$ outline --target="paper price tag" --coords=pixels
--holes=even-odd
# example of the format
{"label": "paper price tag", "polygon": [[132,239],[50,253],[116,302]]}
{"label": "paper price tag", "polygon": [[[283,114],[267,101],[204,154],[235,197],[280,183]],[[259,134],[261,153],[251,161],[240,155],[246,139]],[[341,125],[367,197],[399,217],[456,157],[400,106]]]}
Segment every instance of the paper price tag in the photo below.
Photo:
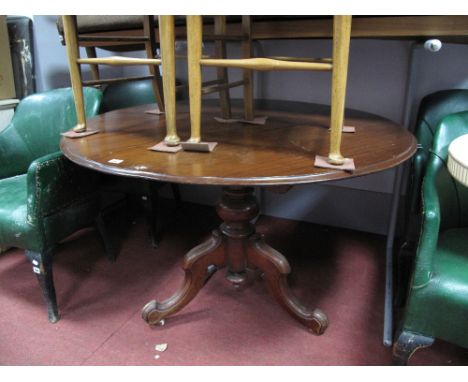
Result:
{"label": "paper price tag", "polygon": [[112,159],[108,161],[108,163],[117,164],[119,164],[123,162],[125,160],[117,159]]}

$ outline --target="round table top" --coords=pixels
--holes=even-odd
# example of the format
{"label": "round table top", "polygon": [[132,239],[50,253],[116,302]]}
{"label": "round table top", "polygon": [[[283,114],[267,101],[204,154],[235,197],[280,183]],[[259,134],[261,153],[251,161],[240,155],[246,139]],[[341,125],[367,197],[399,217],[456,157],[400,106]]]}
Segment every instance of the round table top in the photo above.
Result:
{"label": "round table top", "polygon": [[[180,151],[176,153],[155,152],[147,149],[164,139],[165,133],[165,116],[144,113],[155,106],[145,105],[112,111],[87,120],[89,130],[100,130],[99,134],[77,139],[62,138],[61,149],[69,159],[80,165],[106,173],[134,177],[178,183],[219,185],[260,186],[292,185],[342,179],[365,175],[394,167],[411,157],[416,150],[416,141],[413,135],[397,124],[386,119],[367,113],[346,109],[345,125],[355,127],[356,133],[343,133],[341,149],[344,156],[354,159],[356,169],[352,173],[334,169],[314,168],[315,155],[328,156],[329,144],[329,126],[330,110],[328,106],[284,101],[261,101],[256,108],[256,116],[269,116],[265,125],[254,125],[239,123],[220,123],[213,119],[219,115],[219,106],[203,106],[202,127],[202,137],[204,141],[216,141],[219,145],[210,153]],[[189,139],[189,116],[186,105],[178,105],[177,124],[178,133],[182,140]],[[233,116],[242,115],[242,109],[233,107]]]}
{"label": "round table top", "polygon": [[468,133],[453,140],[450,144],[448,150],[448,161],[447,165],[449,171],[454,178],[461,183],[466,186],[468,186]]}

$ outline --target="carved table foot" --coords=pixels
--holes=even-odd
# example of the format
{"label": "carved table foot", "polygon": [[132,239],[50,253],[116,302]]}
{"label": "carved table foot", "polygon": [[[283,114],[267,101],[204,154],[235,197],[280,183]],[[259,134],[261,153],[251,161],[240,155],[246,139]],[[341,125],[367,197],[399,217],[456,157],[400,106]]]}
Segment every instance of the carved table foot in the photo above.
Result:
{"label": "carved table foot", "polygon": [[264,274],[264,278],[271,293],[289,314],[308,328],[313,334],[320,335],[324,333],[328,325],[328,320],[326,314],[319,309],[308,310],[297,300],[290,290],[287,281],[287,277],[290,272],[290,267],[286,258],[280,253],[265,243],[260,235],[256,234],[249,239],[248,254],[248,263],[263,270]]}
{"label": "carved table foot", "polygon": [[153,300],[146,304],[142,311],[142,317],[149,325],[155,325],[159,323],[167,316],[177,312],[187,305],[195,296],[217,269],[223,267],[225,262],[224,256],[223,241],[219,231],[214,231],[211,238],[205,242],[194,248],[185,255],[184,261],[182,266],[185,272],[185,277],[182,287],[171,297],[165,301],[159,302]]}

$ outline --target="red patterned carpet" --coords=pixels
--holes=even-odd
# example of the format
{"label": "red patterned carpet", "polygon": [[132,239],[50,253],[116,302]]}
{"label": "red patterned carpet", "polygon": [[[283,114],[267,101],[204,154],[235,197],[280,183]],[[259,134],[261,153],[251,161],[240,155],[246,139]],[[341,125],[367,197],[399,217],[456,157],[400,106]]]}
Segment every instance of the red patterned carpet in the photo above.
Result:
{"label": "red patterned carpet", "polygon": [[[140,317],[140,309],[151,299],[166,299],[178,288],[183,278],[180,262],[184,253],[205,238],[219,223],[212,208],[186,204],[181,212],[167,222],[162,242],[158,249],[151,248],[146,225],[140,218],[134,225],[120,225],[113,228],[121,248],[116,264],[106,260],[101,240],[93,229],[84,230],[62,244],[56,253],[54,273],[62,319],[56,324],[49,324],[37,282],[22,250],[13,249],[0,256],[0,365],[391,365],[391,349],[382,346],[384,266],[384,237],[262,216],[258,222],[258,230],[265,234],[266,242],[284,254],[291,264],[290,286],[299,299],[308,307],[319,307],[328,314],[330,325],[324,335],[317,337],[310,334],[277,305],[260,278],[252,277],[248,286],[238,292],[224,278],[224,270],[217,272],[190,305],[166,321],[166,326],[149,328]],[[468,351],[437,340],[431,348],[419,351],[411,360],[410,365],[468,365]],[[168,345],[164,352],[156,352],[155,345],[164,343]]]}

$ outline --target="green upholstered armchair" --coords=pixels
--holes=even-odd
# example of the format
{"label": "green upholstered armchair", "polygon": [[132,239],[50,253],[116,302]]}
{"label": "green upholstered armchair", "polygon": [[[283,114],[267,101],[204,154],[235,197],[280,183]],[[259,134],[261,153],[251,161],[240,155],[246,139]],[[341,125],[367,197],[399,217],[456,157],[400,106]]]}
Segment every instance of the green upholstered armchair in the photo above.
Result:
{"label": "green upholstered armchair", "polygon": [[439,122],[447,115],[468,110],[468,89],[452,89],[439,91],[425,96],[420,103],[414,131],[418,142],[418,148],[416,153],[413,157],[411,163],[410,175],[406,194],[405,223],[403,243],[399,251],[397,273],[398,278],[397,283],[398,287],[397,289],[396,302],[400,306],[404,303],[405,295],[410,274],[415,255],[420,233],[421,219],[421,188],[430,150],[432,147],[435,131]]}
{"label": "green upholstered armchair", "polygon": [[138,81],[130,81],[111,84],[106,87],[103,92],[103,99],[101,105],[101,113],[123,108],[147,104],[151,104],[156,103],[151,80],[140,80]]}
{"label": "green upholstered armchair", "polygon": [[459,136],[468,133],[468,112],[461,112],[444,117],[436,129],[432,149],[428,152],[426,169],[422,189],[422,201],[423,207],[422,228],[404,314],[393,351],[394,364],[406,364],[409,358],[417,349],[431,345],[435,337],[468,348],[468,332],[467,328],[468,310],[468,189],[454,180],[448,172],[446,164],[450,142]]}
{"label": "green upholstered armchair", "polygon": [[[47,305],[49,322],[56,322],[59,318],[52,272],[52,252],[57,243],[76,231],[94,222],[99,212],[98,175],[94,172],[82,168],[67,160],[61,153],[59,149],[60,134],[76,125],[76,115],[71,88],[54,90],[26,97],[19,103],[12,121],[0,134],[0,245],[23,248],[27,257],[31,262]],[[87,117],[98,114],[102,96],[101,91],[85,87],[84,92]]]}
{"label": "green upholstered armchair", "polygon": [[418,112],[415,129],[415,133],[418,143],[418,148],[416,153],[412,159],[409,185],[407,193],[407,211],[408,215],[406,220],[408,225],[404,245],[413,250],[417,243],[420,231],[421,201],[421,187],[430,149],[432,148],[435,130],[442,118],[450,114],[468,110],[468,90],[464,89],[454,89],[452,90],[443,90],[427,95],[421,102]]}

